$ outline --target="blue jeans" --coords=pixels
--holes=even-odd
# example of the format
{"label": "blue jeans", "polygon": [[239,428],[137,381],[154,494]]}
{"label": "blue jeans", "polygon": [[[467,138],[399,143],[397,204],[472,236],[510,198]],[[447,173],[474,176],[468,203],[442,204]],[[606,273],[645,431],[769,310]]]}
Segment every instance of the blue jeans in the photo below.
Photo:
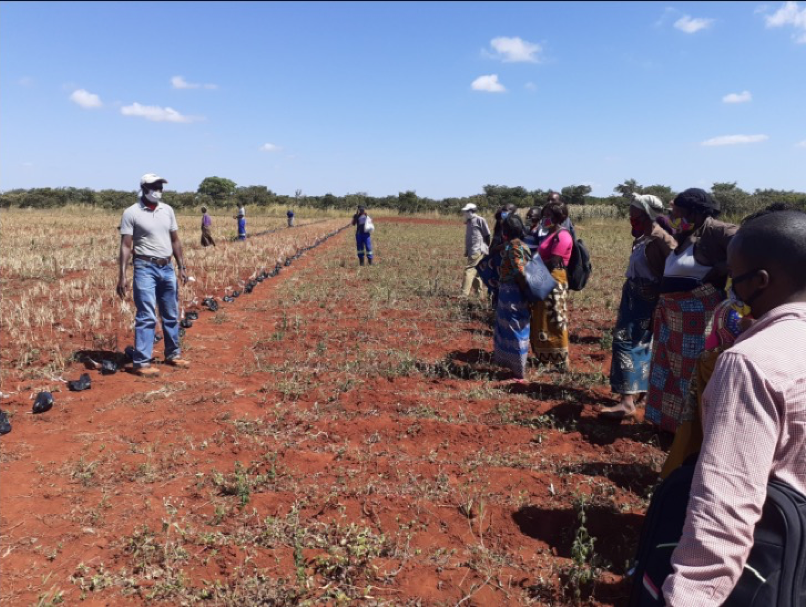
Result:
{"label": "blue jeans", "polygon": [[371,233],[356,233],[357,253],[359,258],[363,260],[364,254],[364,250],[366,250],[367,259],[372,260],[373,256],[371,238]]}
{"label": "blue jeans", "polygon": [[179,358],[181,354],[179,342],[179,325],[177,280],[172,264],[161,267],[148,261],[135,259],[134,266],[133,295],[137,311],[135,318],[135,352],[133,360],[135,368],[148,365],[152,357],[156,323],[156,308],[158,304],[162,323],[166,360]]}

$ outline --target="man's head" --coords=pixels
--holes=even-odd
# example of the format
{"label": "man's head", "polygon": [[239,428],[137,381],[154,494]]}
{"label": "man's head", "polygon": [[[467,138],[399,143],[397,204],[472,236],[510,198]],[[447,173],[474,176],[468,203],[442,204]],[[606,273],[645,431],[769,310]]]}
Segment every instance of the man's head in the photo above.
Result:
{"label": "man's head", "polygon": [[559,204],[562,202],[560,193],[555,192],[551,191],[547,196],[546,201],[548,203],[555,203]]}
{"label": "man's head", "polygon": [[141,177],[140,184],[142,195],[148,204],[153,206],[158,204],[161,200],[162,196],[163,184],[168,183],[167,180],[153,173],[147,173]]}
{"label": "man's head", "polygon": [[477,211],[477,206],[472,203],[467,203],[461,210],[465,219],[466,220],[470,220]]}
{"label": "man's head", "polygon": [[357,209],[357,214],[360,215],[365,214],[365,207],[361,206],[358,206]]}
{"label": "man's head", "polygon": [[806,213],[798,211],[779,211],[758,217],[742,225],[728,246],[728,264],[735,294],[751,308],[752,314],[756,318],[781,305],[793,302],[806,302]]}

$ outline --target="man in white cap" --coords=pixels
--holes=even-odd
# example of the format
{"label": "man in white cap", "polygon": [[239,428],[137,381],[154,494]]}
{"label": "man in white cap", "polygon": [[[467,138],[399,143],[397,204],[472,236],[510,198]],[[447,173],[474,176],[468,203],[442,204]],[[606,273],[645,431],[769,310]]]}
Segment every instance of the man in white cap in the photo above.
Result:
{"label": "man in white cap", "polygon": [[159,370],[151,366],[156,320],[156,309],[158,305],[163,329],[166,363],[175,367],[186,368],[190,366],[189,362],[181,357],[179,333],[178,291],[176,274],[171,263],[171,256],[175,257],[183,284],[188,280],[175,214],[171,207],[161,202],[163,185],[167,180],[150,172],[141,178],[138,202],[126,209],[123,214],[120,227],[121,239],[119,261],[119,278],[116,291],[123,300],[127,295],[126,270],[130,257],[134,256],[133,295],[137,311],[135,319],[135,342],[133,362],[134,372],[142,376],[151,377],[159,375]]}
{"label": "man in white cap", "polygon": [[477,206],[469,202],[462,210],[466,222],[465,253],[467,260],[462,288],[462,296],[466,298],[470,296],[472,290],[480,296],[484,287],[476,267],[483,257],[488,253],[491,240],[491,234],[486,220],[477,214]]}

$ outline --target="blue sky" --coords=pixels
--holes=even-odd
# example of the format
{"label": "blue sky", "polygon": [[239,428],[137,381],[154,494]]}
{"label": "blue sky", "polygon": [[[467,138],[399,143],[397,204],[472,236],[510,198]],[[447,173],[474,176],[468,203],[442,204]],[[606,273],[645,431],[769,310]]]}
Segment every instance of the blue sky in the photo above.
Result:
{"label": "blue sky", "polygon": [[193,191],[206,176],[224,176],[243,186],[263,184],[279,194],[365,193],[381,196],[411,189],[431,198],[474,195],[486,184],[558,189],[571,184],[590,184],[595,195],[609,195],[615,185],[630,177],[645,185],[661,183],[677,189],[735,180],[741,188],[806,189],[806,2],[443,3],[1,2],[0,11],[0,189],[66,186],[136,190],[140,174],[153,171],[168,178],[170,190]]}

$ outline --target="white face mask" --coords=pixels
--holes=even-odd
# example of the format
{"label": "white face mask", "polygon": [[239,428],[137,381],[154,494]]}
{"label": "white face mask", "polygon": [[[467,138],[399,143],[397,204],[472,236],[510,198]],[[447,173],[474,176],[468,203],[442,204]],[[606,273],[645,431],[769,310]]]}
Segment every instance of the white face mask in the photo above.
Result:
{"label": "white face mask", "polygon": [[465,211],[464,214],[464,216],[466,220],[470,220],[473,216],[473,212],[471,211]]}
{"label": "white face mask", "polygon": [[163,195],[162,191],[156,190],[151,191],[146,191],[144,196],[149,202],[154,203],[159,203],[162,199],[162,195]]}

